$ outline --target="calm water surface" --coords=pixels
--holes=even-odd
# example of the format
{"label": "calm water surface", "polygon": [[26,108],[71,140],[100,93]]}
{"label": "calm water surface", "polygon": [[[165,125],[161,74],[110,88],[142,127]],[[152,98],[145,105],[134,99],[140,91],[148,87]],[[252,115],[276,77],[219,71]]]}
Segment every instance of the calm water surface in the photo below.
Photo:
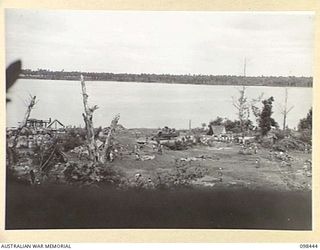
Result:
{"label": "calm water surface", "polygon": [[[236,111],[232,103],[232,97],[239,97],[238,86],[216,86],[168,84],[122,82],[94,82],[88,81],[87,86],[90,107],[97,104],[100,108],[94,112],[94,126],[108,126],[114,114],[121,113],[120,123],[128,128],[135,128],[139,127],[154,128],[166,126],[178,128],[188,128],[189,118],[192,122],[192,127],[200,127],[203,122],[207,123],[218,116],[236,119]],[[20,79],[11,89],[8,94],[12,101],[7,106],[7,126],[16,126],[23,118],[26,107],[26,101],[30,94],[37,96],[38,102],[30,117],[40,119],[57,119],[66,125],[85,126],[82,117],[83,107],[80,81],[67,81]],[[288,125],[292,128],[296,127],[300,119],[305,117],[312,104],[312,88],[289,88],[288,107],[294,105],[293,109],[289,114],[287,120]],[[273,95],[275,100],[273,116],[278,123],[282,124],[281,108],[284,102],[285,88],[279,87],[272,87],[250,86],[247,90],[248,99],[255,98],[263,92],[266,99]]]}

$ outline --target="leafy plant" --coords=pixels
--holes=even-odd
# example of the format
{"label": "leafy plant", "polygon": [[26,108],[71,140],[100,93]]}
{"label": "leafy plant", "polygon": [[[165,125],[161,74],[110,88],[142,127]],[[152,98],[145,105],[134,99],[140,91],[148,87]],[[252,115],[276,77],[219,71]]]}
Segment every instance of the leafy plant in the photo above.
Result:
{"label": "leafy plant", "polygon": [[263,108],[260,115],[259,124],[260,131],[262,136],[263,136],[267,135],[269,131],[270,131],[272,126],[274,127],[278,127],[278,125],[275,121],[271,116],[273,112],[272,109],[272,103],[274,102],[274,98],[273,97],[269,97],[271,98],[262,101],[263,107]]}

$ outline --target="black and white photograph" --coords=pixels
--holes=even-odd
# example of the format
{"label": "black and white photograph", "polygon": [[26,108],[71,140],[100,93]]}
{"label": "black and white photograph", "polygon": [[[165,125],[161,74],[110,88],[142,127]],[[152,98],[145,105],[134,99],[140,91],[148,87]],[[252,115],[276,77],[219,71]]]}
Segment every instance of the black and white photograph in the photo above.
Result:
{"label": "black and white photograph", "polygon": [[235,229],[311,231],[313,227],[312,194],[312,126],[315,29],[315,13],[311,11],[169,11],[27,9],[9,8],[5,11],[6,121],[6,159],[5,230],[54,229]]}

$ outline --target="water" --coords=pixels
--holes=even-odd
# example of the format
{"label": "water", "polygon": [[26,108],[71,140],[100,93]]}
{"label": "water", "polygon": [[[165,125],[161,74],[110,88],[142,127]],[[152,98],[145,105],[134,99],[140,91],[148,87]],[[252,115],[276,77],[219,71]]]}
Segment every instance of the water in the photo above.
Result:
{"label": "water", "polygon": [[[90,106],[98,105],[99,109],[94,112],[94,126],[109,126],[111,119],[119,112],[121,116],[120,123],[128,128],[156,128],[165,126],[174,127],[179,129],[188,128],[190,119],[193,127],[201,127],[201,123],[207,123],[218,116],[237,119],[236,110],[233,105],[232,97],[239,97],[238,86],[216,86],[148,83],[120,82],[90,82],[86,83]],[[7,126],[16,126],[23,118],[26,108],[26,102],[31,94],[37,96],[38,102],[31,114],[31,118],[44,119],[57,119],[66,125],[84,126],[82,115],[83,107],[80,81],[41,80],[27,79],[19,79],[7,94],[12,101],[7,105]],[[294,106],[287,118],[287,123],[290,128],[296,127],[300,119],[305,117],[312,104],[312,88],[288,88],[288,107]],[[285,88],[276,87],[249,86],[246,93],[248,98],[255,98],[263,92],[265,98],[274,97],[274,117],[281,127],[283,121],[281,113],[285,95]]]}

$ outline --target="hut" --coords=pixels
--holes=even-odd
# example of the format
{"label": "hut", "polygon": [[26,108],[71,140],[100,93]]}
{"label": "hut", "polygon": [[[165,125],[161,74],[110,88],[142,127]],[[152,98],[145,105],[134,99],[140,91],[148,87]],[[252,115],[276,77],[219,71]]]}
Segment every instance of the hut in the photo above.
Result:
{"label": "hut", "polygon": [[47,127],[48,128],[52,128],[56,129],[65,128],[64,124],[63,124],[58,120],[56,119],[52,121]]}
{"label": "hut", "polygon": [[225,126],[221,125],[209,125],[209,130],[207,134],[209,135],[213,135],[218,136],[225,135],[226,133],[226,131]]}

